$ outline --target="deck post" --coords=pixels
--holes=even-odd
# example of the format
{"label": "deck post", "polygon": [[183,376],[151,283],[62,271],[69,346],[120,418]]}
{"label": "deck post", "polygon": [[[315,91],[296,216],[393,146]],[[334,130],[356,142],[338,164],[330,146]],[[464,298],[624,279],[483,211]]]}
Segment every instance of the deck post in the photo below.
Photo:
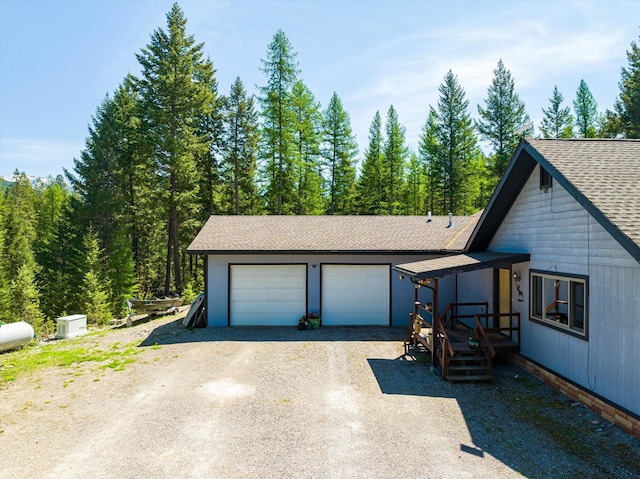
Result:
{"label": "deck post", "polygon": [[439,334],[439,328],[440,324],[438,300],[438,278],[434,278],[433,290],[433,305],[432,309],[433,325],[433,331],[432,335],[433,339],[432,354],[432,365],[435,366],[437,365],[437,345]]}

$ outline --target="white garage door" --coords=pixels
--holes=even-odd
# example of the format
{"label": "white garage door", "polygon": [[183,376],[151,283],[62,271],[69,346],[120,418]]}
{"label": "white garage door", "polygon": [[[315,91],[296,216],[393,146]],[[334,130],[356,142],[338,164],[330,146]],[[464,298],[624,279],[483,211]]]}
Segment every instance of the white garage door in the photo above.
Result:
{"label": "white garage door", "polygon": [[295,326],[298,319],[306,313],[306,265],[231,265],[230,304],[230,322],[232,326],[284,325]]}
{"label": "white garage door", "polygon": [[322,265],[322,325],[389,325],[390,286],[389,265]]}

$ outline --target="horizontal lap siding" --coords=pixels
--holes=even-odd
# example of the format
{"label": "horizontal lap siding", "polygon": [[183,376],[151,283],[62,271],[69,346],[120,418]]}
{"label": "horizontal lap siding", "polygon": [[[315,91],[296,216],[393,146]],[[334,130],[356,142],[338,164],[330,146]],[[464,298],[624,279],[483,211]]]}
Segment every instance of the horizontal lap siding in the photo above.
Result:
{"label": "horizontal lap siding", "polygon": [[[530,252],[531,260],[527,269],[523,268],[521,288],[526,296],[523,303],[513,303],[515,311],[520,311],[523,320],[522,349],[523,354],[588,389],[640,415],[640,266],[594,218],[557,183],[546,194],[538,188],[538,172],[536,168],[500,227],[490,246],[491,251],[515,251]],[[589,340],[585,341],[529,320],[529,269],[589,276]]]}
{"label": "horizontal lap siding", "polygon": [[[234,254],[230,255],[208,255],[207,310],[208,327],[223,327],[228,325],[229,309],[229,264],[308,264],[307,273],[307,302],[308,312],[320,312],[320,272],[322,264],[383,264],[394,265],[423,260],[433,256],[426,254],[371,255],[325,254]],[[392,326],[408,326],[408,317],[413,308],[414,287],[408,278],[400,279],[399,274],[391,270],[391,308]],[[440,280],[441,290],[441,305],[454,300],[454,278],[450,276]],[[421,302],[432,301],[431,292],[426,288],[420,288],[419,297]]]}

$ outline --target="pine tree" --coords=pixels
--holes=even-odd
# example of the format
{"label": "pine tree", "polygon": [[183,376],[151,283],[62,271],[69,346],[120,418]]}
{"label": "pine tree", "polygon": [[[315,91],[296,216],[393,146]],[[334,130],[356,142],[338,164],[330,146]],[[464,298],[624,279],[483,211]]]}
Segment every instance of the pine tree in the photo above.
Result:
{"label": "pine tree", "polygon": [[585,81],[581,80],[578,88],[576,92],[576,97],[573,104],[576,120],[576,125],[578,137],[585,138],[595,138],[598,134],[598,129],[600,125],[600,121],[597,109],[597,104]]}
{"label": "pine tree", "polygon": [[34,251],[34,244],[36,237],[36,227],[37,223],[36,210],[36,195],[28,177],[24,173],[20,173],[16,170],[14,174],[14,182],[5,190],[4,235],[5,244],[4,255],[4,267],[7,280],[11,282],[16,278],[21,267],[25,265],[30,272],[35,272],[36,266]]}
{"label": "pine tree", "polygon": [[434,201],[434,212],[442,214],[450,213],[457,214],[467,214],[472,212],[481,201],[480,197],[486,194],[486,190],[482,186],[482,179],[485,174],[481,153],[477,145],[477,141],[468,111],[468,103],[465,92],[459,84],[455,75],[450,71],[445,75],[444,82],[439,86],[440,95],[437,111],[431,108],[428,120],[423,131],[421,142],[421,154],[426,158],[428,174],[436,179],[429,178],[431,193],[437,191],[442,193],[441,201]]}
{"label": "pine tree", "polygon": [[391,105],[387,114],[387,119],[385,127],[386,139],[384,146],[384,154],[382,176],[384,180],[385,198],[387,206],[386,213],[391,215],[398,214],[401,208],[401,203],[400,199],[403,186],[406,163],[409,152],[405,138],[405,127],[400,124],[398,118],[395,108]]}
{"label": "pine tree", "polygon": [[0,322],[8,322],[10,319],[10,309],[11,305],[10,290],[10,285],[6,275],[4,265],[6,264],[5,251],[5,210],[4,191],[0,189]]}
{"label": "pine tree", "polygon": [[515,84],[510,72],[504,66],[503,61],[499,60],[491,85],[487,91],[486,108],[478,107],[478,111],[480,118],[476,125],[481,136],[492,145],[494,154],[490,166],[496,184],[504,172],[509,161],[519,141],[519,136],[514,132],[530,121],[524,105],[515,91]]}
{"label": "pine tree", "polygon": [[78,211],[81,209],[77,198],[70,197],[62,208],[51,239],[39,252],[40,264],[41,268],[38,273],[39,282],[41,286],[40,303],[43,313],[47,318],[52,319],[63,316],[67,313],[80,311],[80,288],[84,272],[84,260],[82,252],[82,230],[80,224]]}
{"label": "pine tree", "polygon": [[416,215],[423,214],[425,203],[425,192],[426,178],[424,165],[415,153],[412,153],[408,163],[403,193],[403,200],[404,214],[411,215]]}
{"label": "pine tree", "polygon": [[19,268],[15,277],[11,282],[10,290],[11,294],[11,313],[13,320],[18,321],[22,320],[30,324],[38,335],[48,332],[44,321],[44,317],[40,309],[39,298],[39,293],[36,282],[35,275],[34,264],[27,263],[23,263]]}
{"label": "pine tree", "polygon": [[272,214],[290,214],[296,211],[297,203],[295,185],[294,158],[293,152],[294,144],[294,115],[291,103],[291,91],[299,73],[296,55],[288,39],[282,30],[278,30],[268,47],[267,58],[263,60],[261,70],[267,77],[267,85],[259,89],[262,108],[262,138],[261,157],[265,164],[265,192],[267,211]]}
{"label": "pine tree", "polygon": [[421,162],[425,165],[425,172],[426,176],[425,185],[425,211],[440,214],[445,214],[446,207],[437,200],[446,197],[444,190],[444,167],[438,135],[438,115],[434,109],[430,107],[428,118],[423,127],[419,143],[419,154]]}
{"label": "pine tree", "polygon": [[91,227],[89,231],[85,236],[83,240],[83,244],[86,256],[85,265],[85,271],[82,286],[82,299],[81,306],[83,311],[86,315],[88,324],[104,325],[108,322],[111,316],[109,304],[108,291],[108,284],[105,288],[106,277],[101,273],[104,266],[101,260],[103,253],[100,247],[97,233]]}
{"label": "pine tree", "polygon": [[558,90],[556,85],[554,88],[553,95],[549,100],[551,106],[547,109],[542,108],[543,118],[540,126],[540,130],[544,138],[569,138],[573,136],[573,117],[568,106],[562,108],[563,96]]}
{"label": "pine tree", "polygon": [[186,247],[185,240],[193,238],[201,225],[199,219],[202,215],[198,208],[199,188],[196,159],[205,156],[210,149],[211,139],[200,128],[204,116],[209,115],[214,103],[212,88],[214,80],[212,63],[202,58],[203,45],[195,43],[194,37],[186,34],[186,18],[178,5],[174,4],[167,16],[167,31],[159,29],[152,34],[150,44],[136,55],[142,67],[142,78],[138,81],[144,115],[144,126],[150,136],[154,162],[154,170],[158,173],[153,196],[165,219],[167,239],[164,289],[165,295],[174,287],[179,293],[182,289],[183,259]]}
{"label": "pine tree", "polygon": [[351,128],[349,115],[344,109],[343,104],[335,91],[324,114],[323,129],[323,145],[322,154],[329,185],[328,200],[329,204],[327,209],[329,214],[353,214],[355,210],[355,157],[357,153],[357,144]]}
{"label": "pine tree", "polygon": [[295,184],[297,192],[297,208],[296,213],[300,215],[320,214],[324,213],[323,180],[321,172],[320,151],[322,116],[319,104],[310,89],[299,79],[293,85],[291,98],[294,117],[294,145],[292,149],[294,160]]}
{"label": "pine tree", "polygon": [[231,207],[227,212],[235,214],[256,214],[260,209],[255,180],[257,165],[258,131],[258,121],[253,96],[248,96],[241,80],[238,76],[231,87],[229,95],[225,100],[223,111],[223,151],[222,174],[226,190],[227,202]]}
{"label": "pine tree", "polygon": [[617,117],[619,118],[621,131],[626,138],[640,138],[640,46],[635,42],[631,42],[631,49],[627,51],[627,56],[629,64],[628,68],[622,67],[621,78],[619,83],[620,95],[614,106]]}
{"label": "pine tree", "polygon": [[357,183],[358,187],[358,210],[360,214],[380,214],[383,208],[382,206],[385,201],[383,197],[382,164],[384,156],[383,153],[383,146],[382,123],[379,111],[377,111],[371,123],[369,130],[369,143],[364,155],[361,173]]}

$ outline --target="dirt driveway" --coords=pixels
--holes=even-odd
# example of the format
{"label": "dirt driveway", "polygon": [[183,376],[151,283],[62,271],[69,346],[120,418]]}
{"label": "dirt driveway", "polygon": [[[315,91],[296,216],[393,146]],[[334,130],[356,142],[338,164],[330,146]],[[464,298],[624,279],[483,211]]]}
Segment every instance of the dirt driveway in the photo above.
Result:
{"label": "dirt driveway", "polygon": [[[292,328],[254,329],[229,328],[188,331],[174,318],[163,318],[117,331],[65,341],[92,350],[129,350],[116,368],[90,361],[66,367],[49,368],[0,386],[0,477],[7,478],[393,478],[414,477],[441,478],[554,477],[638,477],[640,473],[640,443],[511,365],[499,369],[495,385],[450,385],[431,374],[425,359],[404,355],[402,330],[383,328],[323,328],[309,332]],[[11,362],[6,354],[0,362]]]}

